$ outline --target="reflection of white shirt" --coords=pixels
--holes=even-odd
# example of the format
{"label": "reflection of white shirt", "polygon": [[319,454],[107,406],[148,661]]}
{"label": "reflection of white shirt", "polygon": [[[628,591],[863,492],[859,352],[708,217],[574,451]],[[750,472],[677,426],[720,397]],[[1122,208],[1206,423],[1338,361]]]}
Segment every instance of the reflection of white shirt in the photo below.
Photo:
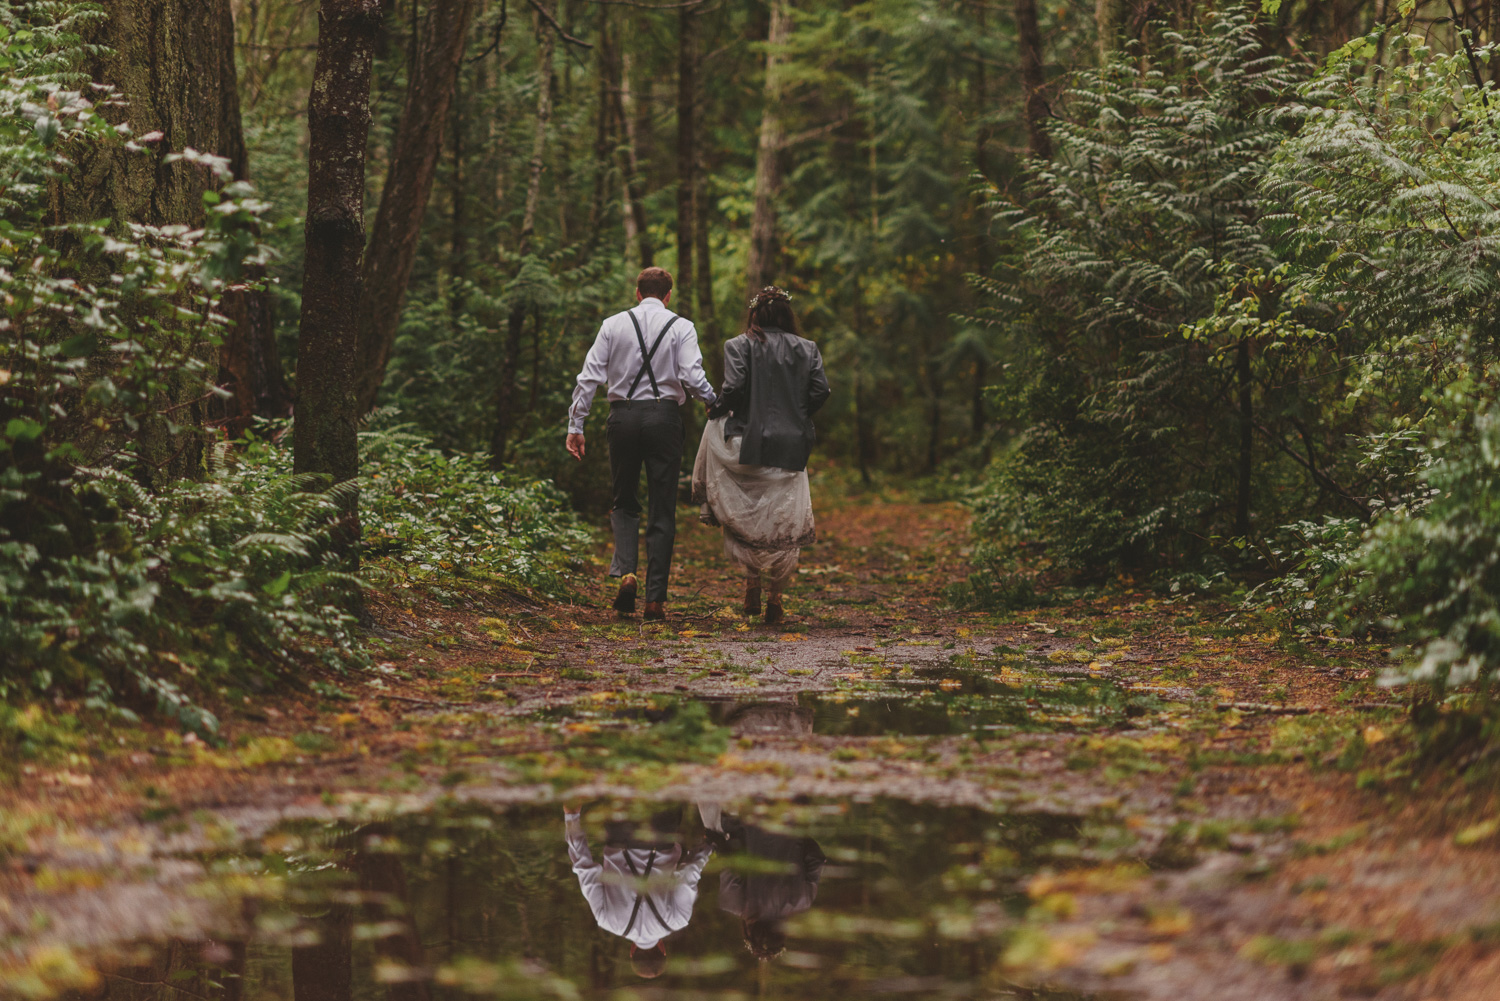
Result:
{"label": "reflection of white shirt", "polygon": [[[644,357],[630,316],[623,312],[605,319],[579,373],[569,414],[569,433],[582,433],[597,390],[604,385],[609,401],[656,399],[649,375],[641,374]],[[696,329],[690,320],[678,318],[651,358],[650,369],[662,399],[685,404],[689,395],[712,405],[717,398],[705,374]],[[673,315],[658,298],[645,297],[633,310],[649,352]]]}
{"label": "reflection of white shirt", "polygon": [[[565,831],[572,867],[600,928],[628,939],[641,949],[650,949],[667,936],[685,927],[691,919],[702,871],[713,850],[709,843],[685,854],[680,844],[664,849],[606,847],[601,864],[592,859],[579,813],[565,813]],[[650,866],[650,879],[643,878]]]}

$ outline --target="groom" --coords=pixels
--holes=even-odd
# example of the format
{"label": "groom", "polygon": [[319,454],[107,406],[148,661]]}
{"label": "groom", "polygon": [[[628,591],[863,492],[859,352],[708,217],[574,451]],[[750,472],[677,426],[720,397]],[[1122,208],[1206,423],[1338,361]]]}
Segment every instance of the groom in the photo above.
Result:
{"label": "groom", "polygon": [[674,279],[664,268],[648,267],[638,275],[636,290],[637,308],[608,317],[603,324],[579,374],[569,415],[567,449],[580,462],[585,454],[584,424],[599,386],[606,386],[610,409],[606,424],[613,491],[611,518],[615,549],[609,574],[622,580],[613,606],[622,616],[635,611],[641,506],[636,494],[643,465],[647,476],[648,519],[646,528],[647,568],[644,620],[664,620],[668,581],[675,537],[677,485],[680,473],[684,432],[679,408],[690,395],[712,406],[717,397],[706,377],[694,324],[668,310]]}

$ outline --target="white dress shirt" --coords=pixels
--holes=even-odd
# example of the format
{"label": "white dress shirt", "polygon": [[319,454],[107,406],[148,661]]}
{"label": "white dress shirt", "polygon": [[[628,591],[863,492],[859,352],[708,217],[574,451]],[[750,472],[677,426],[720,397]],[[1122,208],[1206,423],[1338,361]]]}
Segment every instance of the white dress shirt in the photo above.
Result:
{"label": "white dress shirt", "polygon": [[[643,355],[630,315],[624,311],[605,319],[579,374],[569,414],[569,433],[581,434],[598,388],[605,385],[609,401],[656,399],[650,375],[641,374]],[[650,367],[661,399],[683,404],[690,395],[712,406],[717,397],[705,374],[696,329],[687,318],[678,318],[652,357]],[[673,315],[659,299],[646,296],[633,310],[649,351]]]}
{"label": "white dress shirt", "polygon": [[[580,814],[564,813],[566,837],[572,868],[600,929],[627,938],[642,950],[651,949],[661,940],[690,923],[702,872],[714,848],[708,843],[684,855],[681,844],[665,849],[606,847],[601,862],[596,862],[590,853]],[[643,879],[649,864],[651,876]]]}

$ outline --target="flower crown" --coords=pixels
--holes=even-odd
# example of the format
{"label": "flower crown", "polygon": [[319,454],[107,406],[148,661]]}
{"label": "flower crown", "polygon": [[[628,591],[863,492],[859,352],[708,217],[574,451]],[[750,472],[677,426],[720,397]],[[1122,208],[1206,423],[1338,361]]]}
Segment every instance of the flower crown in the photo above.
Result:
{"label": "flower crown", "polygon": [[782,301],[790,303],[792,299],[791,294],[785,290],[775,286],[768,286],[761,289],[750,301],[749,308],[753,310],[770,301]]}

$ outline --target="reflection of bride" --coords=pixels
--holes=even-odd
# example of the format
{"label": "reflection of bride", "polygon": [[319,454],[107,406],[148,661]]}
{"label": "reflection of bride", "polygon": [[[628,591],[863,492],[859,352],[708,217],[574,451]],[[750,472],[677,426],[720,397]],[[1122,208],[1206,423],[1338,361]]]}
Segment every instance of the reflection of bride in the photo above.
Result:
{"label": "reflection of bride", "polygon": [[826,859],[814,839],[773,832],[724,814],[719,804],[703,803],[698,805],[705,828],[721,851],[747,857],[752,863],[738,872],[732,864],[721,873],[718,903],[721,909],[740,917],[746,948],[760,960],[770,960],[781,954],[786,948],[785,919],[812,908]]}

